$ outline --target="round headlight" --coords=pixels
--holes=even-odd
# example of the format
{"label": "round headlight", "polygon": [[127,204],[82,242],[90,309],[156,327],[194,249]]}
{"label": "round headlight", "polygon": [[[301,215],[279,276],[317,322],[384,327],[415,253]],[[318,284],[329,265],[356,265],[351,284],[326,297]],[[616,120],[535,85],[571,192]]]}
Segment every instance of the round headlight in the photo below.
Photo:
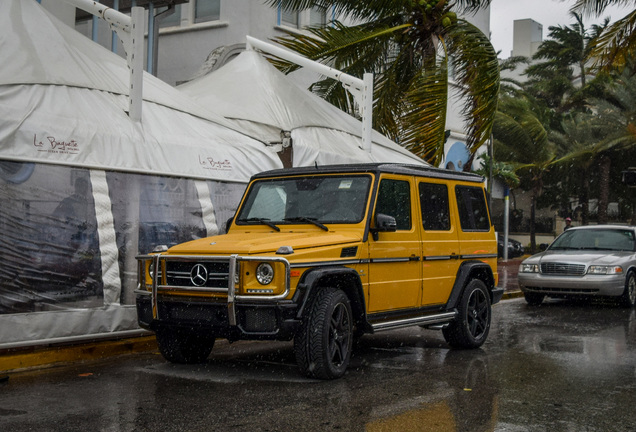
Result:
{"label": "round headlight", "polygon": [[272,267],[269,263],[262,263],[257,266],[256,272],[256,277],[259,283],[263,285],[267,285],[272,282],[274,275],[274,271]]}

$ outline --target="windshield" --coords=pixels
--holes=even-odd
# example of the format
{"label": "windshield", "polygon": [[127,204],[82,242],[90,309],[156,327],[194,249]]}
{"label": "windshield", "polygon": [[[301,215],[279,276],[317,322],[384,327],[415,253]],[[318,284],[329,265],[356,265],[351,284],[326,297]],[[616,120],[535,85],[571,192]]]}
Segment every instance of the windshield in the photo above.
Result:
{"label": "windshield", "polygon": [[551,250],[595,250],[618,251],[635,251],[634,233],[632,230],[614,229],[587,229],[585,230],[569,230],[565,232],[552,243],[549,248]]}
{"label": "windshield", "polygon": [[241,224],[255,223],[259,224],[312,223],[318,225],[326,223],[359,223],[364,217],[371,180],[369,175],[324,175],[273,179],[256,181],[252,186],[238,215],[236,223]]}

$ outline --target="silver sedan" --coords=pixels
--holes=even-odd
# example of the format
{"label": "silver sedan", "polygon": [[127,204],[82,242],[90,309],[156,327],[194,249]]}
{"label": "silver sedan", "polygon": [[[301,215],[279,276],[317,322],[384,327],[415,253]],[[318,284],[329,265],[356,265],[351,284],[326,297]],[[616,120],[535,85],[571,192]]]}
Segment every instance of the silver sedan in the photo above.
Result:
{"label": "silver sedan", "polygon": [[541,304],[545,296],[554,297],[582,297],[605,296],[618,298],[625,307],[633,307],[636,303],[636,227],[630,226],[598,225],[572,228],[560,235],[546,250],[523,261],[519,267],[518,282],[527,302],[533,305]]}

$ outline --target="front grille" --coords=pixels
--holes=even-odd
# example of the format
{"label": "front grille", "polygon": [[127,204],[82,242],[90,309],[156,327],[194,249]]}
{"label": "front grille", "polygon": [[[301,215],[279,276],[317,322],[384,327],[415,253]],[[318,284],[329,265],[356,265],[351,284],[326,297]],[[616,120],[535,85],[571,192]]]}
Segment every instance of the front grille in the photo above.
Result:
{"label": "front grille", "polygon": [[215,262],[211,261],[201,262],[173,261],[166,261],[166,271],[167,283],[172,286],[189,287],[228,288],[229,262]]}
{"label": "front grille", "polygon": [[555,263],[541,263],[541,273],[546,274],[554,275],[571,276],[581,276],[585,274],[585,265],[581,264]]}

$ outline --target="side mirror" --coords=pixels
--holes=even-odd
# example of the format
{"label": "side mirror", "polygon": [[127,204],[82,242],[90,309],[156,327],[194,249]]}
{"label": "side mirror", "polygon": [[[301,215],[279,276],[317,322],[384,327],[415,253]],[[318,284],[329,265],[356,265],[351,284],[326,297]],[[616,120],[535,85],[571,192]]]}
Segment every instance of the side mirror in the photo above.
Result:
{"label": "side mirror", "polygon": [[225,233],[227,233],[228,232],[231,225],[233,221],[233,216],[226,221],[225,229]]}
{"label": "side mirror", "polygon": [[392,216],[380,213],[377,213],[375,220],[375,228],[371,229],[371,232],[375,241],[378,241],[378,232],[394,232],[397,230],[397,226],[396,219]]}

